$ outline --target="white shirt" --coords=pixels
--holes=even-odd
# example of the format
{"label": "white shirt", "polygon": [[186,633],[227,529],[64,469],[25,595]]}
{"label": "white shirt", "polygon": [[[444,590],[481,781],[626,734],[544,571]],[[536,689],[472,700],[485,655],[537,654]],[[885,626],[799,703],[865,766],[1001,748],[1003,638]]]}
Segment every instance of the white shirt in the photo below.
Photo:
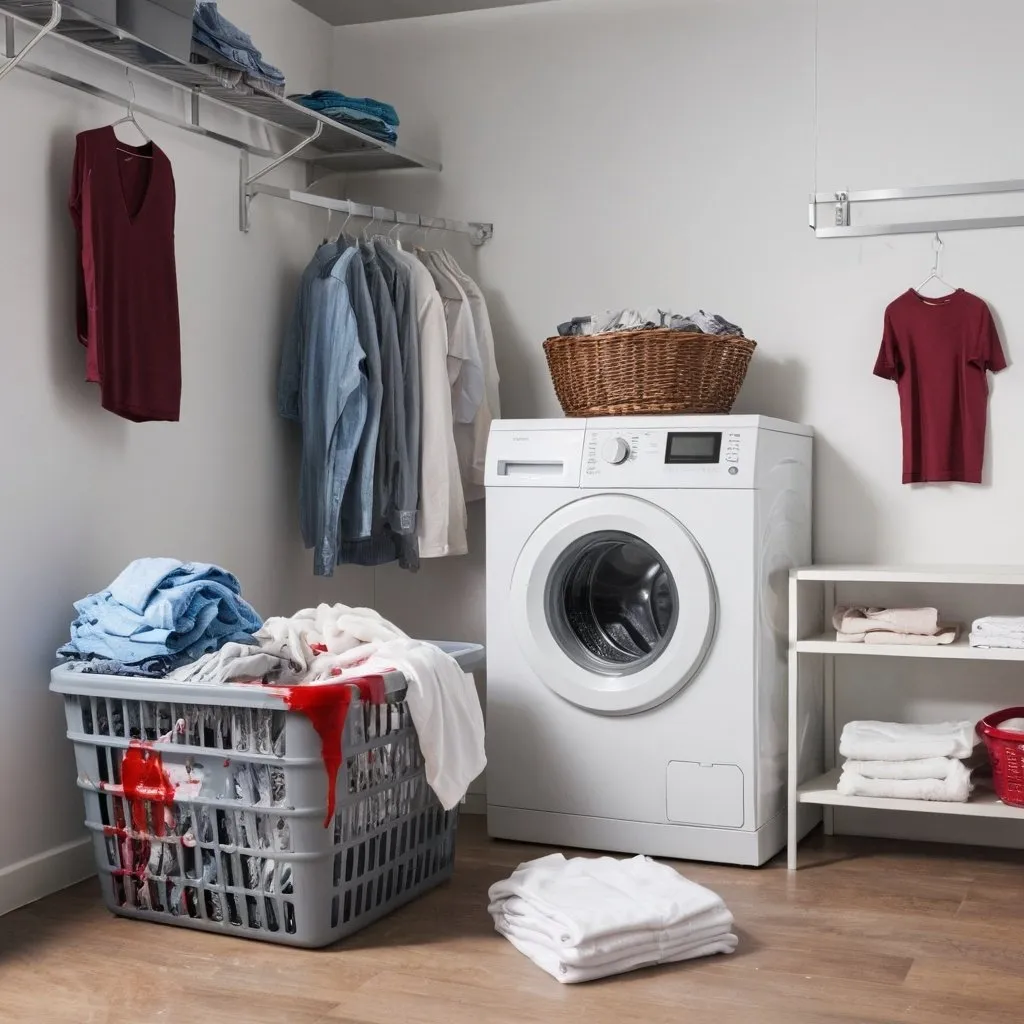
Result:
{"label": "white shirt", "polygon": [[[486,410],[482,408],[474,422],[472,436],[471,474],[473,481],[472,487],[466,485],[467,476],[463,475],[467,501],[483,498],[483,475],[485,470],[486,452],[491,421],[500,418],[499,378],[496,361],[494,339],[486,301],[481,289],[461,268],[449,252],[442,250],[437,255],[453,275],[466,294],[472,314],[484,376]],[[459,428],[456,426],[456,441],[460,456],[460,468],[465,467],[466,463],[459,437]]]}
{"label": "white shirt", "polygon": [[484,495],[485,463],[486,446],[492,418],[485,392],[485,374],[471,304],[464,288],[440,253],[419,249],[416,254],[430,272],[444,303],[449,339],[449,373],[456,445],[466,501],[481,499]]}
{"label": "white shirt", "polygon": [[420,502],[417,532],[421,559],[467,554],[467,514],[454,435],[451,396],[447,364],[448,336],[442,299],[427,268],[414,257],[395,248],[391,253],[410,270],[409,294],[416,313],[420,336],[421,430]]}

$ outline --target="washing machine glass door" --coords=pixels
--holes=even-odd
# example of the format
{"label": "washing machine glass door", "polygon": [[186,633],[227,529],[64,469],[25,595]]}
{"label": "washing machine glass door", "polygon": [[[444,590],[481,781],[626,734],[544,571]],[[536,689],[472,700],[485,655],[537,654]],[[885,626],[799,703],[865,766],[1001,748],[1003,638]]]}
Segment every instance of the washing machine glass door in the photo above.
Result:
{"label": "washing machine glass door", "polygon": [[717,612],[715,590],[707,562],[695,539],[675,517],[642,498],[619,494],[589,496],[559,510],[539,526],[524,546],[514,570],[510,596],[518,643],[537,675],[555,693],[580,707],[608,714],[633,714],[664,702],[692,680],[701,667],[714,636]]}

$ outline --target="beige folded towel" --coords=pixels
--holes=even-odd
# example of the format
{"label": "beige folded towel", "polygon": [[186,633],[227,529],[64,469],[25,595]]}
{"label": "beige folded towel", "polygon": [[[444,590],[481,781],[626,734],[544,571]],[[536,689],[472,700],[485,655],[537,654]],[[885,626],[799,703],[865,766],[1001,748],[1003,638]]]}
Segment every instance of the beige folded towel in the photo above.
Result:
{"label": "beige folded towel", "polygon": [[900,634],[934,635],[940,631],[937,608],[904,608],[846,607],[840,606],[835,609],[833,616],[833,626],[839,634],[861,635],[880,630]]}
{"label": "beige folded towel", "polygon": [[836,638],[839,643],[863,643],[869,645],[896,645],[933,646],[951,644],[958,638],[960,626],[953,624],[943,624],[937,634],[927,635],[908,633],[898,633],[880,630],[862,634],[851,634],[837,633]]}

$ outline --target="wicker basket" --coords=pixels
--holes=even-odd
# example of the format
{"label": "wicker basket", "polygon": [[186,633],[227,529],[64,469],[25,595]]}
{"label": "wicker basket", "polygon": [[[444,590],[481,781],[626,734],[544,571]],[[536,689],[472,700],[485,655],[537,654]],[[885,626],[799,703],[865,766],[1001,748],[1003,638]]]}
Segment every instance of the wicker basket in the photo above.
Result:
{"label": "wicker basket", "polygon": [[756,343],[740,336],[719,336],[662,329],[623,331],[586,336],[557,336],[543,343],[557,396],[567,416],[688,413],[721,414],[730,412],[742,384]]}

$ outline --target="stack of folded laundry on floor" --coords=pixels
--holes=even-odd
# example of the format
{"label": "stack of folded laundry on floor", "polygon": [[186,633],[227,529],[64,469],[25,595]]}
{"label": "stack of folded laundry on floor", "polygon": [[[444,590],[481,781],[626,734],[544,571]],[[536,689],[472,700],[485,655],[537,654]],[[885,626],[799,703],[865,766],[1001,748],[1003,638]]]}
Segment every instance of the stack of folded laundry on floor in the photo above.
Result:
{"label": "stack of folded laundry on floor", "polygon": [[719,896],[645,856],[620,861],[609,857],[566,859],[562,854],[555,854],[519,865],[509,879],[494,884],[489,891],[489,909],[497,931],[506,937],[517,949],[562,983],[584,982],[649,966],[735,951],[738,939],[732,931],[733,918]]}
{"label": "stack of folded laundry on floor", "polygon": [[845,725],[840,739],[840,754],[846,758],[837,788],[839,793],[850,796],[966,802],[972,789],[970,768],[961,760],[971,756],[976,742],[974,726],[970,721],[934,723],[921,725],[854,720]]}
{"label": "stack of folded laundry on floor", "polygon": [[956,624],[940,624],[937,609],[928,607],[916,608],[882,608],[861,606],[857,607],[836,607],[833,616],[833,625],[837,633],[837,642],[860,642],[871,644],[900,644],[926,646],[950,644],[956,639],[960,628]]}
{"label": "stack of folded laundry on floor", "polygon": [[970,637],[970,646],[975,647],[1018,649],[1024,649],[1024,617],[1014,616],[985,616],[974,621]]}
{"label": "stack of folded laundry on floor", "polygon": [[172,558],[142,558],[131,563],[106,589],[74,603],[78,616],[71,625],[71,640],[57,651],[58,657],[69,660],[75,669],[92,673],[161,676],[230,642],[253,643],[252,634],[262,626],[262,619],[241,596],[238,578],[217,566],[200,563],[184,563]]}
{"label": "stack of folded laundry on floor", "polygon": [[289,96],[291,100],[375,139],[393,145],[397,142],[399,121],[397,112],[391,104],[365,97],[354,97],[332,90],[318,90],[310,94],[297,94]]}
{"label": "stack of folded laundry on floor", "polygon": [[285,77],[281,71],[266,61],[250,36],[221,15],[215,2],[198,2],[193,16],[192,63],[202,65],[224,85],[241,92],[250,94],[258,90],[280,96],[285,96]]}

